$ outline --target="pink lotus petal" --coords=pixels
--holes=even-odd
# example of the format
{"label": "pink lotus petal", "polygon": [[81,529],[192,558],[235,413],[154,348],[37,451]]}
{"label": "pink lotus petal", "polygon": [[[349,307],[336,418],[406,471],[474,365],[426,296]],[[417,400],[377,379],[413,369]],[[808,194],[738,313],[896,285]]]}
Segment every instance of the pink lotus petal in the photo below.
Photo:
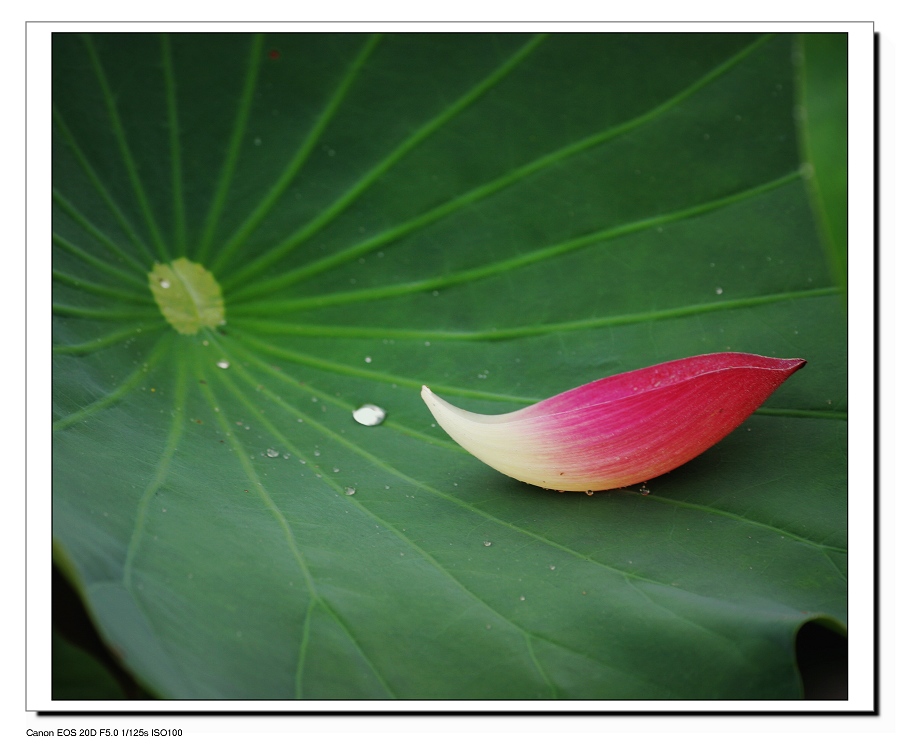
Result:
{"label": "pink lotus petal", "polygon": [[518,411],[500,415],[483,415],[462,410],[444,401],[423,385],[422,396],[440,426],[459,444],[490,467],[518,480],[552,490],[594,491],[623,487],[651,479],[690,461],[734,430],[791,375],[807,363],[802,359],[777,359],[749,354],[728,352],[685,358],[601,379],[565,392]]}

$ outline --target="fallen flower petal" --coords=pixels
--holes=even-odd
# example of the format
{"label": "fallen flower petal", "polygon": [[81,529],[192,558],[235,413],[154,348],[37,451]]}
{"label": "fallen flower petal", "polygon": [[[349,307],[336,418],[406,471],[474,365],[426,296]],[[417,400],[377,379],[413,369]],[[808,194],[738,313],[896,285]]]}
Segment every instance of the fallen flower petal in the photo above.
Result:
{"label": "fallen flower petal", "polygon": [[659,476],[691,460],[733,431],[775,391],[788,377],[807,363],[802,359],[780,359],[730,352],[685,358],[605,378],[565,392],[525,408],[502,415],[481,415],[452,406],[423,386],[421,395],[440,426],[460,445],[489,466],[522,482],[560,491],[594,491],[624,487]]}

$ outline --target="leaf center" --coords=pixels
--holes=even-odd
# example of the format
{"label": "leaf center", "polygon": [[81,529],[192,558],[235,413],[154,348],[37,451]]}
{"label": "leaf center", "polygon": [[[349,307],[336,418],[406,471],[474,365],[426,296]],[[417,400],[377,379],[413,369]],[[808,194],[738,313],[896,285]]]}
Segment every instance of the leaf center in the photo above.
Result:
{"label": "leaf center", "polygon": [[180,257],[170,265],[156,263],[148,276],[150,288],[155,300],[167,322],[180,334],[196,334],[201,327],[214,327],[225,323],[225,309],[221,288],[212,274],[201,265]]}

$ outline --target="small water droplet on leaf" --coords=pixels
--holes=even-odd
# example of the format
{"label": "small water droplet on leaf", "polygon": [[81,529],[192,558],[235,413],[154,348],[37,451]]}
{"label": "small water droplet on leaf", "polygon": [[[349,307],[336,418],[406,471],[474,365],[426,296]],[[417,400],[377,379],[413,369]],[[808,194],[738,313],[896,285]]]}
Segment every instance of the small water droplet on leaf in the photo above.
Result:
{"label": "small water droplet on leaf", "polygon": [[366,426],[376,426],[381,424],[386,417],[386,413],[384,409],[374,404],[364,404],[353,411],[352,415],[355,421],[360,424]]}

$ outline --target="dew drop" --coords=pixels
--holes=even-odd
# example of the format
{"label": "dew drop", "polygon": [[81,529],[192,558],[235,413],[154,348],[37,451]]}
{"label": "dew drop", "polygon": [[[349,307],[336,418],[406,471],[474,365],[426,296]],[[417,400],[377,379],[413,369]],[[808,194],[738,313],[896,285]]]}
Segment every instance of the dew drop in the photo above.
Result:
{"label": "dew drop", "polygon": [[723,293],[723,289],[721,287],[717,287],[715,290],[715,292],[717,295],[721,295]]}
{"label": "dew drop", "polygon": [[523,595],[519,597],[520,601],[525,601],[525,596]]}
{"label": "dew drop", "polygon": [[319,457],[321,454],[321,452],[317,449],[313,451],[314,455],[314,456]]}
{"label": "dew drop", "polygon": [[588,490],[586,491],[585,491],[588,496],[592,496],[594,493],[594,491],[592,490]]}
{"label": "dew drop", "polygon": [[374,404],[364,404],[353,411],[352,416],[356,422],[364,426],[376,426],[381,424],[386,418],[386,413],[384,409]]}
{"label": "dew drop", "polygon": [[344,491],[346,495],[351,496],[355,494],[357,490],[353,487],[349,486],[344,488]]}
{"label": "dew drop", "polygon": [[222,359],[216,362],[217,367],[221,368],[222,369],[227,369],[230,367],[230,363],[226,360]]}
{"label": "dew drop", "polygon": [[160,287],[164,289],[167,289],[171,287],[171,282],[165,279],[161,279],[159,282]]}
{"label": "dew drop", "polygon": [[483,543],[485,547],[489,547],[493,544],[492,543],[491,541],[484,541],[484,543]]}
{"label": "dew drop", "polygon": [[650,490],[646,486],[646,484],[642,484],[639,490],[640,494],[645,496],[650,494]]}
{"label": "dew drop", "polygon": [[333,470],[334,473],[339,473],[340,471],[340,469],[338,467],[334,467]]}
{"label": "dew drop", "polygon": [[364,359],[364,362],[368,364],[369,364],[372,362],[372,358],[370,356],[366,356]]}
{"label": "dew drop", "polygon": [[280,455],[278,451],[274,449],[270,448],[266,450],[266,455],[271,458],[275,458],[279,456]]}

